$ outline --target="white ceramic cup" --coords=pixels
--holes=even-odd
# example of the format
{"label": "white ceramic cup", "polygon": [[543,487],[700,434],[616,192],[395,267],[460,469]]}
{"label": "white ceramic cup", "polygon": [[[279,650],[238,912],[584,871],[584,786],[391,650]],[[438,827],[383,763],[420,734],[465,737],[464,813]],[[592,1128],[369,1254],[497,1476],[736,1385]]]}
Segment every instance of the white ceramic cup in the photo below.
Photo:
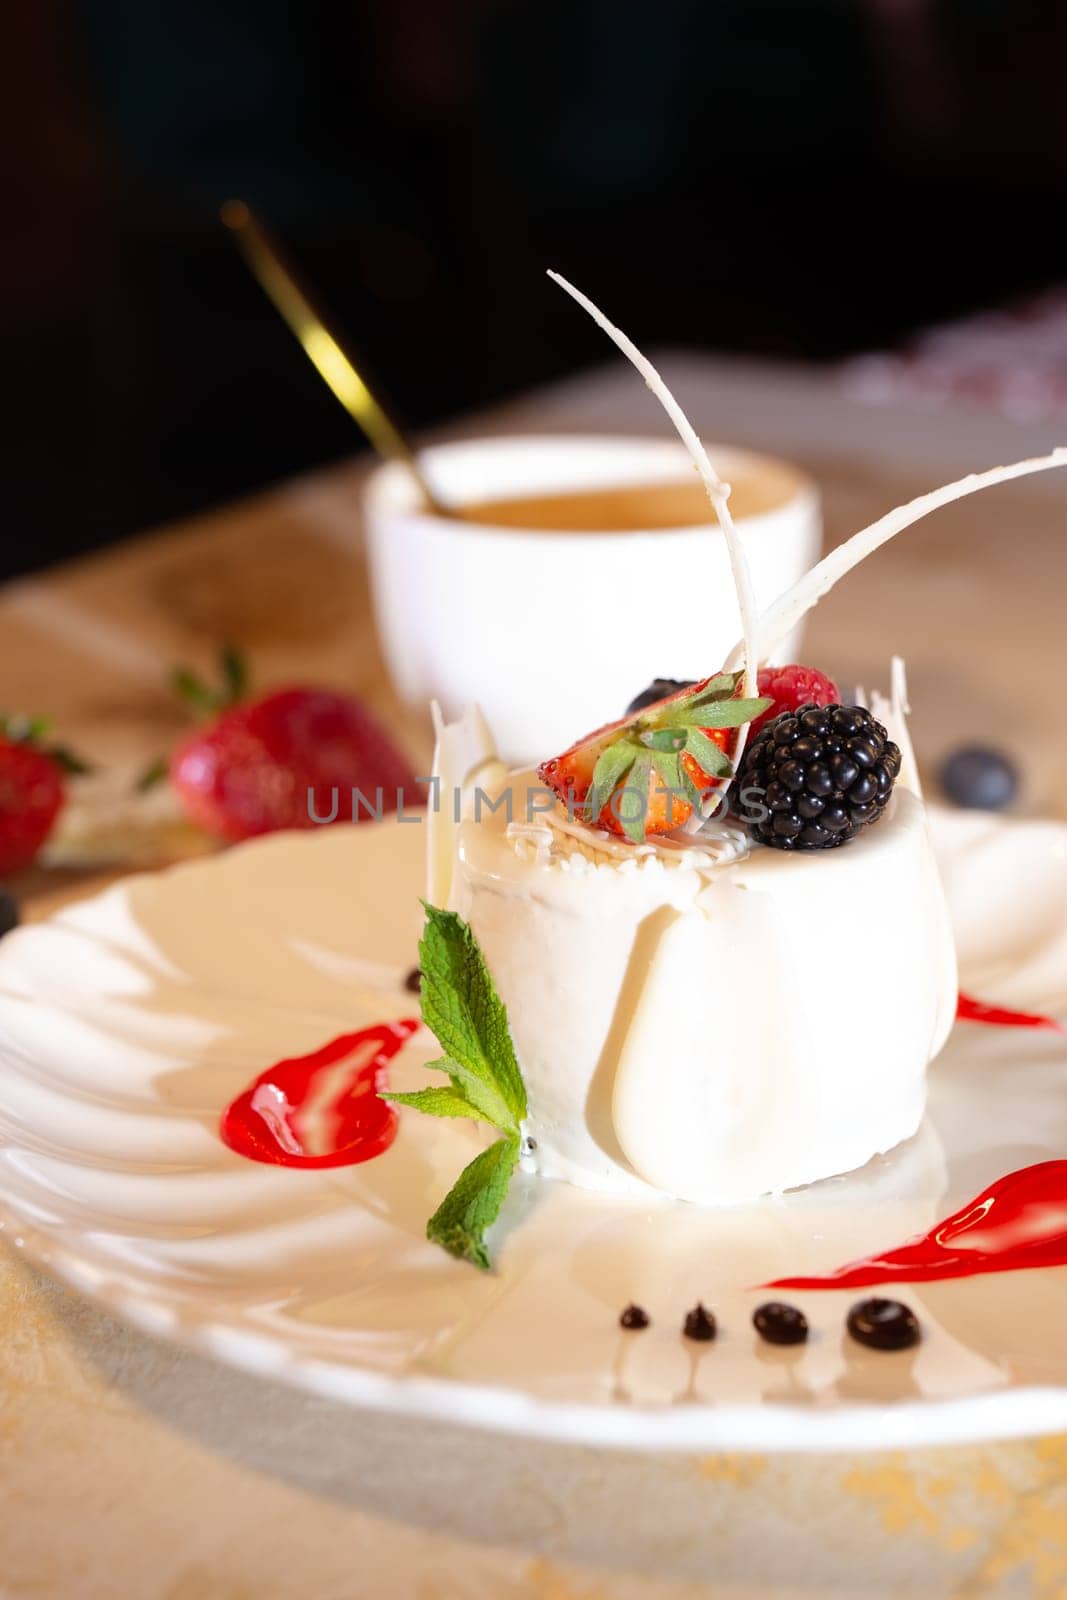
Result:
{"label": "white ceramic cup", "polygon": [[[548,758],[600,724],[621,716],[631,700],[655,677],[697,679],[718,670],[742,631],[724,540],[709,511],[707,525],[642,531],[576,532],[501,528],[428,514],[404,466],[392,464],[378,468],[367,483],[365,506],[375,613],[387,664],[397,692],[410,705],[436,699],[449,719],[476,702],[486,714],[505,759],[516,762]],[[441,498],[457,505],[597,488],[685,482],[694,471],[681,445],[664,440],[572,435],[491,438],[447,444],[423,452],[426,469]],[[752,487],[762,509],[737,518],[761,611],[818,559],[821,542],[820,500],[812,483],[791,465],[755,453],[711,445],[708,453],[723,479]],[[795,634],[776,656],[781,661],[797,660]]]}

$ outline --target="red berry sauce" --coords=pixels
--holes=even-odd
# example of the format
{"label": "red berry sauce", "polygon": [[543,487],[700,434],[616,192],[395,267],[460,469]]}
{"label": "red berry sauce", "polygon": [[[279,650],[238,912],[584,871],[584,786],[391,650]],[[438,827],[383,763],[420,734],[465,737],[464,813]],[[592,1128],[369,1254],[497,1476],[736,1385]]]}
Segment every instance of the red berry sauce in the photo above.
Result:
{"label": "red berry sauce", "polygon": [[962,992],[958,996],[957,1020],[973,1022],[989,1025],[1045,1029],[1062,1033],[1067,1032],[1067,1026],[1051,1017],[1026,1012],[1007,1009],[988,1004]]}
{"label": "red berry sauce", "polygon": [[1067,1160],[1053,1160],[1026,1167],[1001,1178],[928,1233],[881,1253],[848,1264],[827,1275],[782,1278],[764,1287],[779,1289],[850,1289],[903,1282],[919,1283],[1025,1268],[1067,1265]]}
{"label": "red berry sauce", "polygon": [[385,1152],[395,1139],[398,1119],[395,1109],[380,1097],[385,1067],[420,1027],[419,1019],[401,1019],[337,1037],[310,1055],[282,1060],[264,1072],[224,1110],[219,1128],[223,1141],[238,1154],[260,1162],[300,1168],[327,1168],[364,1162]]}

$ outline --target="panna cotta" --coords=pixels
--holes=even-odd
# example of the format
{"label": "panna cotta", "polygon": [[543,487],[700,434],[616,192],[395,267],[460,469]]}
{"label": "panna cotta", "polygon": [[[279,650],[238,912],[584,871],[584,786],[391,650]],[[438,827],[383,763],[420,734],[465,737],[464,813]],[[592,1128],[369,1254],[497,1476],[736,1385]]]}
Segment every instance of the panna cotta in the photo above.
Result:
{"label": "panna cotta", "polygon": [[544,790],[533,773],[504,777],[497,771],[487,803],[458,827],[448,904],[469,922],[503,1000],[529,1100],[524,1166],[530,1171],[605,1191],[647,1190],[702,1203],[739,1203],[854,1169],[915,1133],[924,1111],[926,1068],[946,1040],[955,1013],[957,985],[952,939],[921,798],[901,780],[877,826],[865,829],[843,849],[801,855],[748,845],[743,830],[724,823],[688,842],[670,839],[639,845],[569,822],[561,807],[545,812]]}
{"label": "panna cotta", "polygon": [[949,1036],[959,1001],[955,953],[908,734],[903,663],[894,662],[890,696],[846,703],[825,671],[800,664],[769,666],[806,615],[852,568],[928,514],[991,485],[1067,463],[1067,450],[962,478],[895,508],[830,552],[761,613],[729,508],[730,487],[717,475],[697,434],[650,362],[579,290],[552,274],[633,363],[672,421],[704,486],[728,548],[742,634],[720,672],[694,683],[657,678],[616,721],[597,728],[529,773],[507,774],[476,706],[457,724],[438,723],[434,791],[428,832],[427,957],[450,1091],[401,1097],[434,1114],[488,1119],[502,1136],[469,1166],[427,1227],[448,1249],[488,1266],[483,1233],[501,1205],[500,1167],[517,1157],[528,1171],[604,1191],[644,1193],[703,1204],[741,1204],[848,1172],[913,1136],[924,1116],[927,1068]]}

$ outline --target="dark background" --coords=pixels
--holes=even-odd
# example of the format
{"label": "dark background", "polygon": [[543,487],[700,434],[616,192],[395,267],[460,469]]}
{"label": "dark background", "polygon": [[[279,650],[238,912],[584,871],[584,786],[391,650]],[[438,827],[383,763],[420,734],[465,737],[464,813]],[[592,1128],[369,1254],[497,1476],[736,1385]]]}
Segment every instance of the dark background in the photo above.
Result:
{"label": "dark background", "polygon": [[915,326],[1053,283],[1064,275],[1064,192],[1067,187],[1067,5],[1046,0],[480,0],[212,0],[37,0],[6,15],[6,122],[0,157],[6,216],[0,325],[9,403],[2,435],[7,536],[0,548],[0,574],[28,569],[352,451],[355,434],[237,259],[216,218],[220,201],[239,193],[273,223],[341,329],[409,423],[425,423],[605,358],[601,336],[543,276],[548,264],[572,276],[646,347],[672,343],[816,360],[893,342]]}

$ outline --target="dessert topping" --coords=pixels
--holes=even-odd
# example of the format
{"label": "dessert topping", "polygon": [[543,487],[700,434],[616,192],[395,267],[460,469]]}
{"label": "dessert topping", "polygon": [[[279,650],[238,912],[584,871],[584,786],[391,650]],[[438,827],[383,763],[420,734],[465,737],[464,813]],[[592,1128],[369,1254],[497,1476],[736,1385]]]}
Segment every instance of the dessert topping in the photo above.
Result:
{"label": "dessert topping", "polygon": [[748,744],[752,743],[769,722],[784,712],[797,710],[807,705],[827,706],[841,701],[840,691],[832,679],[817,669],[797,664],[760,668],[758,675],[758,693],[771,699],[772,705],[752,721],[748,735]]}
{"label": "dessert topping", "polygon": [[882,815],[901,767],[900,750],[866,708],[840,705],[809,706],[777,716],[745,750],[732,799],[737,814],[749,820],[756,839],[782,850],[817,850],[841,846]]}
{"label": "dessert topping", "polygon": [[619,1319],[619,1324],[623,1329],[635,1331],[647,1328],[650,1324],[650,1317],[643,1307],[631,1302],[621,1313]]}
{"label": "dessert topping", "polygon": [[958,995],[957,1020],[973,1022],[987,1025],[1045,1029],[1062,1033],[1067,1031],[1067,1025],[1049,1016],[995,1006],[962,992]]}
{"label": "dessert topping", "polygon": [[[839,545],[808,570],[759,617],[758,628],[759,658],[772,657],[801,620],[845,575],[891,539],[933,511],[986,488],[1007,481],[1067,465],[1067,447],[1061,446],[1044,456],[1032,458],[970,475],[924,494],[892,510]],[[729,667],[751,657],[750,630],[746,629],[726,660]]]}
{"label": "dessert topping", "polygon": [[740,728],[768,707],[767,699],[738,699],[739,673],[717,675],[680,690],[636,715],[602,727],[538,768],[539,776],[571,810],[579,808],[584,820],[639,844],[648,836],[675,831],[701,808],[706,793],[718,780],[730,778],[733,768],[725,753],[727,730]]}
{"label": "dessert topping", "polygon": [[683,689],[692,687],[697,680],[681,680],[669,678],[656,678],[630,702],[626,710],[627,717],[635,714]]}
{"label": "dessert topping", "polygon": [[305,1168],[327,1168],[361,1163],[383,1153],[394,1141],[398,1118],[380,1094],[385,1068],[418,1029],[418,1019],[402,1019],[342,1035],[308,1055],[282,1060],[265,1071],[223,1111],[220,1128],[222,1141],[241,1156],[264,1163]]}
{"label": "dessert topping", "polygon": [[912,1347],[920,1341],[921,1335],[919,1324],[912,1310],[902,1302],[881,1298],[872,1298],[856,1304],[847,1315],[846,1324],[849,1333],[854,1340],[870,1348],[883,1351],[898,1351]]}
{"label": "dessert topping", "polygon": [[893,1283],[937,1281],[1017,1269],[1067,1265],[1067,1160],[1050,1160],[1015,1171],[1001,1178],[930,1231],[899,1246],[846,1265],[831,1274],[782,1278],[765,1287],[795,1290],[857,1288]]}
{"label": "dessert topping", "polygon": [[427,1236],[450,1253],[486,1270],[491,1266],[483,1235],[500,1211],[521,1147],[521,1124],[527,1113],[526,1091],[515,1056],[505,1010],[471,929],[457,914],[426,905],[426,923],[419,948],[422,1017],[446,1054],[430,1065],[448,1076],[450,1083],[383,1098],[440,1117],[467,1118],[489,1124],[504,1135],[467,1165],[427,1225]]}
{"label": "dessert topping", "polygon": [[804,1313],[797,1308],[783,1302],[768,1302],[758,1307],[753,1315],[753,1324],[758,1334],[767,1343],[782,1346],[791,1346],[807,1341],[809,1330],[808,1323]]}
{"label": "dessert topping", "polygon": [[717,1331],[715,1316],[700,1301],[685,1316],[683,1327],[683,1333],[686,1338],[699,1342],[709,1342],[715,1339]]}

